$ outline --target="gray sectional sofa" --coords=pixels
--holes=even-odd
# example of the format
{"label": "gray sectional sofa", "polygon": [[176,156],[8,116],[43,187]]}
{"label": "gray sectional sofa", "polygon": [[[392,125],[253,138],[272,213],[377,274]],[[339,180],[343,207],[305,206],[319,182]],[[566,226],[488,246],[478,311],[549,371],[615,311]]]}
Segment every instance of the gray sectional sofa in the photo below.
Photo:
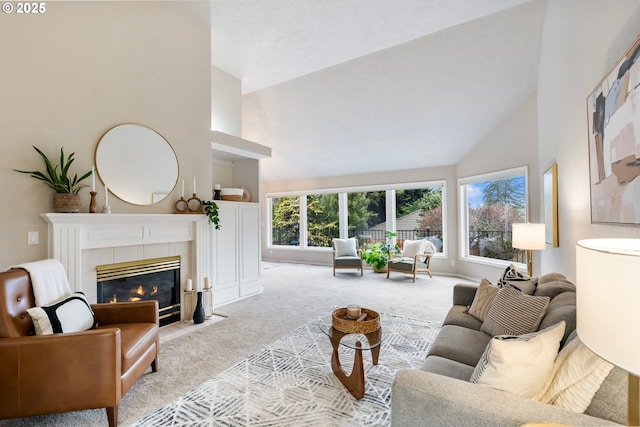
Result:
{"label": "gray sectional sofa", "polygon": [[[478,286],[458,284],[454,287],[453,304],[434,343],[429,350],[426,360],[420,370],[404,369],[397,373],[392,386],[391,425],[399,427],[414,426],[520,426],[527,423],[549,422],[580,426],[589,425],[613,425],[626,423],[627,397],[627,374],[615,367],[602,384],[584,414],[577,414],[554,406],[474,383],[469,380],[491,337],[480,330],[482,322],[466,312],[472,303]],[[553,273],[539,278],[534,295],[550,297],[550,303],[539,327],[539,331],[562,320],[566,322],[565,334],[561,345],[565,345],[575,337],[576,315],[575,286],[562,275]]]}

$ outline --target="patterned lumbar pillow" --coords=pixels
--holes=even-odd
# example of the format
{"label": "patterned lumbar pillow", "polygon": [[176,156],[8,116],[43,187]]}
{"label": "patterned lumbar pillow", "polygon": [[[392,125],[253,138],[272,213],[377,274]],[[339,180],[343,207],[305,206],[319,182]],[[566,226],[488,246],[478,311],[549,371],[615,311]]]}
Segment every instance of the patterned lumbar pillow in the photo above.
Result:
{"label": "patterned lumbar pillow", "polygon": [[474,297],[474,299],[467,312],[479,320],[484,321],[487,314],[499,289],[498,287],[493,285],[486,279],[482,279]]}
{"label": "patterned lumbar pillow", "polygon": [[93,328],[96,324],[95,315],[86,299],[85,295],[81,292],[75,292],[70,296],[60,301],[47,306],[26,309],[33,321],[36,335],[44,335],[67,332],[77,332],[87,330]]}
{"label": "patterned lumbar pillow", "polygon": [[498,286],[501,287],[513,286],[525,294],[532,295],[535,291],[537,287],[538,279],[529,277],[529,276],[519,271],[519,270],[514,264],[510,264],[505,270],[503,274],[498,281]]}
{"label": "patterned lumbar pillow", "polygon": [[563,321],[538,332],[517,336],[499,336],[493,337],[487,346],[471,377],[470,382],[481,384],[529,398],[533,398],[543,390],[553,370],[555,360],[566,327],[565,322]]}
{"label": "patterned lumbar pillow", "polygon": [[546,311],[550,301],[549,297],[533,296],[524,294],[518,290],[512,287],[507,287],[499,290],[496,295],[486,315],[480,330],[492,336],[499,335],[520,335],[536,331]]}
{"label": "patterned lumbar pillow", "polygon": [[336,256],[340,257],[345,256],[358,256],[356,245],[356,238],[350,238],[348,239],[334,239],[334,246],[336,250]]}

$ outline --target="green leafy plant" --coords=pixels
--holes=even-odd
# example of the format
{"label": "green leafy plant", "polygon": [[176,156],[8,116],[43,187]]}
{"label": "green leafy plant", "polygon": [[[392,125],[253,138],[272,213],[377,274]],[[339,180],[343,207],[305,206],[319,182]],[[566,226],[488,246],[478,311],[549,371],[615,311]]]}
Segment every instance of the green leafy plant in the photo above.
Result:
{"label": "green leafy plant", "polygon": [[389,231],[385,231],[386,242],[369,243],[362,253],[362,259],[376,270],[382,270],[386,266],[390,256],[391,251],[399,251],[399,246],[396,244],[391,246],[392,238],[396,236],[396,233]]}
{"label": "green leafy plant", "polygon": [[210,200],[208,201],[203,201],[202,203],[204,207],[205,214],[208,216],[210,222],[215,225],[215,229],[218,230],[220,229],[219,220],[219,209],[217,204],[214,201]]}
{"label": "green leafy plant", "polygon": [[27,171],[14,169],[14,171],[30,175],[32,177],[42,181],[57,193],[70,194],[78,194],[81,188],[89,185],[80,185],[81,182],[93,174],[91,170],[80,177],[76,174],[71,177],[69,169],[74,160],[74,152],[65,157],[63,146],[60,150],[60,155],[58,164],[54,165],[42,151],[35,146],[33,146],[43,160],[45,167],[45,171]]}

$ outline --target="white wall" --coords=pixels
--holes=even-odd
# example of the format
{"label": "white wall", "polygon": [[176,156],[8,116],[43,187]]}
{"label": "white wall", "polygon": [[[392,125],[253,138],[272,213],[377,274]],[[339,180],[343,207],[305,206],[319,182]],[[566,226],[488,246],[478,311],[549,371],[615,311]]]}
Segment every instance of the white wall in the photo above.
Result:
{"label": "white wall", "polygon": [[590,224],[589,168],[586,105],[586,98],[633,41],[640,33],[640,1],[563,0],[547,2],[540,62],[538,90],[539,176],[554,162],[558,163],[559,186],[559,248],[548,248],[540,253],[544,272],[553,271],[561,272],[571,279],[575,280],[575,244],[577,240],[594,237],[640,237],[640,227]]}
{"label": "white wall", "polygon": [[223,132],[231,135],[238,136],[242,136],[241,113],[241,81],[233,76],[216,67],[211,66],[211,129]]}
{"label": "white wall", "polygon": [[[152,128],[167,139],[177,154],[181,176],[189,185],[195,175],[202,186],[210,181],[211,169],[209,137],[211,116],[210,34],[207,25],[187,14],[177,2],[47,2],[46,14],[25,16],[3,14],[0,27],[0,40],[4,41],[1,52],[2,100],[0,104],[0,127],[2,135],[2,155],[0,159],[0,197],[3,201],[0,213],[0,270],[17,263],[44,258],[47,254],[46,227],[38,214],[50,211],[52,192],[43,184],[27,176],[12,172],[13,168],[40,169],[40,159],[30,145],[36,145],[55,157],[61,146],[68,152],[76,152],[75,171],[82,172],[92,169],[95,148],[101,136],[114,125],[132,121]],[[142,207],[130,205],[112,196],[109,201],[115,213],[172,213],[180,190],[179,186],[168,198],[153,206]],[[32,230],[40,232],[40,245],[27,246],[27,232]],[[89,204],[88,189],[81,190],[85,213]],[[99,208],[101,210],[104,190],[98,178]]]}
{"label": "white wall", "polygon": [[[528,201],[530,222],[538,222],[540,218],[540,178],[538,174],[537,130],[536,103],[535,94],[532,94],[526,101],[513,111],[509,117],[466,156],[457,166],[457,177],[462,178],[511,168],[524,166],[528,168],[529,188]],[[486,278],[493,281],[504,272],[504,267],[494,267],[467,261],[459,261],[458,273],[467,277]],[[534,275],[540,275],[539,255],[534,253]]]}

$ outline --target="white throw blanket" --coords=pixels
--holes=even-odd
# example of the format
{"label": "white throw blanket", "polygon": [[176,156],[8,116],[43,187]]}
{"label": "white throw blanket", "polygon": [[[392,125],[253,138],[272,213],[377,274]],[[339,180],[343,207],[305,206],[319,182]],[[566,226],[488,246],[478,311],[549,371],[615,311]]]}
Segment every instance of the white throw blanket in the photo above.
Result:
{"label": "white throw blanket", "polygon": [[47,259],[43,260],[17,265],[10,268],[24,268],[30,275],[36,306],[45,306],[63,299],[71,294],[70,285],[64,267],[60,261],[56,259]]}

